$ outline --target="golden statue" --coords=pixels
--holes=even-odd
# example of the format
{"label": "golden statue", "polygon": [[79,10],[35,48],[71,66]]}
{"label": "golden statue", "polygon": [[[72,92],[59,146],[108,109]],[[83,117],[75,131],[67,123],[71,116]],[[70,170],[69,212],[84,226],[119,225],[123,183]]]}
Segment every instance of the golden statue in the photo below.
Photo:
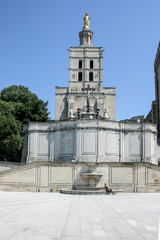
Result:
{"label": "golden statue", "polygon": [[88,16],[88,12],[86,12],[84,18],[84,25],[83,30],[89,30],[89,23],[90,17]]}

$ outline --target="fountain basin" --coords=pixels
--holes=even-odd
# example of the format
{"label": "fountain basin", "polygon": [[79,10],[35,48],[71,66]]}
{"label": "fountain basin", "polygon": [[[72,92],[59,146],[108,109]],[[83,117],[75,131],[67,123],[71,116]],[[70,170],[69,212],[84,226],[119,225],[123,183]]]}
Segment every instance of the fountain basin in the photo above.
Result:
{"label": "fountain basin", "polygon": [[91,179],[98,179],[102,177],[103,173],[98,173],[92,172],[90,173],[83,173],[79,174],[84,178]]}
{"label": "fountain basin", "polygon": [[100,180],[99,179],[102,177],[103,173],[89,172],[85,173],[81,173],[80,175],[82,175],[80,176],[87,180],[87,183],[88,187],[96,187],[97,182],[96,184],[96,182]]}

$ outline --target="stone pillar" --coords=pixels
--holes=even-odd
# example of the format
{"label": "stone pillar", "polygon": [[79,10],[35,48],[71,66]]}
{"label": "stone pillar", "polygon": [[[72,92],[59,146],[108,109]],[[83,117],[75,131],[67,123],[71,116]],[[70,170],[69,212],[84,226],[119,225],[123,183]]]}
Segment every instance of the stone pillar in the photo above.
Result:
{"label": "stone pillar", "polygon": [[29,148],[28,155],[27,163],[35,162],[37,159],[37,132],[29,132],[28,145],[28,150]]}
{"label": "stone pillar", "polygon": [[105,160],[105,133],[104,129],[97,128],[97,139],[98,145],[97,149],[98,153],[98,162],[104,162]]}
{"label": "stone pillar", "polygon": [[123,130],[124,126],[124,124],[123,123],[119,123],[119,162],[123,162],[124,160],[124,134],[122,130]]}
{"label": "stone pillar", "polygon": [[59,145],[60,139],[59,134],[60,136],[59,128],[59,124],[61,123],[57,123],[57,126],[55,134],[55,161],[56,161],[60,160],[58,159],[59,155],[59,150],[60,152]]}
{"label": "stone pillar", "polygon": [[81,128],[80,130],[79,128],[75,130],[75,137],[76,145],[75,150],[76,160],[81,160]]}
{"label": "stone pillar", "polygon": [[74,108],[74,97],[68,97],[68,118],[73,118]]}
{"label": "stone pillar", "polygon": [[49,159],[50,161],[54,161],[54,145],[55,141],[54,132],[53,133],[52,129],[51,127],[50,141],[50,148],[49,149],[50,151],[49,156],[50,154]]}
{"label": "stone pillar", "polygon": [[99,50],[99,86],[101,90],[102,87],[103,75],[102,76],[103,72],[103,50],[101,47]]}
{"label": "stone pillar", "polygon": [[145,137],[146,137],[145,134],[145,123],[143,123],[142,132],[142,157],[141,161],[144,162],[145,162],[145,157],[146,159],[145,153],[146,155],[145,146],[146,148]]}

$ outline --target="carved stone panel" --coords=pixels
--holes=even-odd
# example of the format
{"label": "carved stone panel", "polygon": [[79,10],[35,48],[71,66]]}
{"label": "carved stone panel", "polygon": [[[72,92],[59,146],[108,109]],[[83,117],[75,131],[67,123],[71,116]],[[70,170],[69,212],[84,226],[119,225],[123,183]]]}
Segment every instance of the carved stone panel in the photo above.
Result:
{"label": "carved stone panel", "polygon": [[108,155],[106,154],[113,155],[118,155],[119,153],[119,134],[115,132],[116,133],[112,133],[106,132],[105,139],[105,154]]}
{"label": "carved stone panel", "polygon": [[113,166],[115,167],[111,167],[111,184],[133,184],[133,170],[132,166],[124,167],[119,167]]}
{"label": "carved stone panel", "polygon": [[50,170],[50,184],[72,184],[73,180],[72,179],[73,175],[72,177],[72,168],[70,167],[51,167]]}
{"label": "carved stone panel", "polygon": [[60,150],[60,155],[73,155],[74,143],[74,135],[73,131],[62,131],[60,134],[60,142],[59,146]]}
{"label": "carved stone panel", "polygon": [[151,168],[147,167],[146,170],[147,168],[146,174],[147,172],[146,178],[147,182],[146,180],[147,184],[151,185],[149,184],[154,185],[155,185],[160,183],[160,170],[158,169],[156,168],[158,167],[153,167]]}
{"label": "carved stone panel", "polygon": [[82,134],[82,155],[96,155],[97,147],[97,140],[96,135],[97,137],[96,131],[83,131]]}
{"label": "carved stone panel", "polygon": [[49,147],[50,143],[49,145],[50,141],[50,134],[44,133],[39,133],[38,135],[37,154],[39,156],[48,156],[49,154]]}
{"label": "carved stone panel", "polygon": [[36,184],[35,183],[35,168],[30,168],[22,170],[19,170],[18,167],[16,172],[15,170],[15,172],[4,175],[3,174],[0,178],[0,183],[6,184],[5,183],[14,185],[15,184],[20,184],[24,183],[28,185]]}
{"label": "carved stone panel", "polygon": [[140,133],[134,133],[130,135],[130,155],[132,156],[136,156],[141,154],[141,141],[142,137]]}

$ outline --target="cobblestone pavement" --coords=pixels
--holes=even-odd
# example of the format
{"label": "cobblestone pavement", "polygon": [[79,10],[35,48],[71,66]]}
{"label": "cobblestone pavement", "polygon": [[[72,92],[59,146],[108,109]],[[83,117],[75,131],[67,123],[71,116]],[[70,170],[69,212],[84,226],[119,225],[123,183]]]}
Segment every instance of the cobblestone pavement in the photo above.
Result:
{"label": "cobblestone pavement", "polygon": [[125,240],[132,239],[137,240],[142,239],[157,240],[158,238],[160,214],[160,193],[124,193],[113,195],[90,195],[66,195],[58,193],[37,193],[15,192],[0,192],[0,240],[22,240],[26,239],[33,240],[60,240],[98,240],[107,239],[112,240],[127,239]]}

